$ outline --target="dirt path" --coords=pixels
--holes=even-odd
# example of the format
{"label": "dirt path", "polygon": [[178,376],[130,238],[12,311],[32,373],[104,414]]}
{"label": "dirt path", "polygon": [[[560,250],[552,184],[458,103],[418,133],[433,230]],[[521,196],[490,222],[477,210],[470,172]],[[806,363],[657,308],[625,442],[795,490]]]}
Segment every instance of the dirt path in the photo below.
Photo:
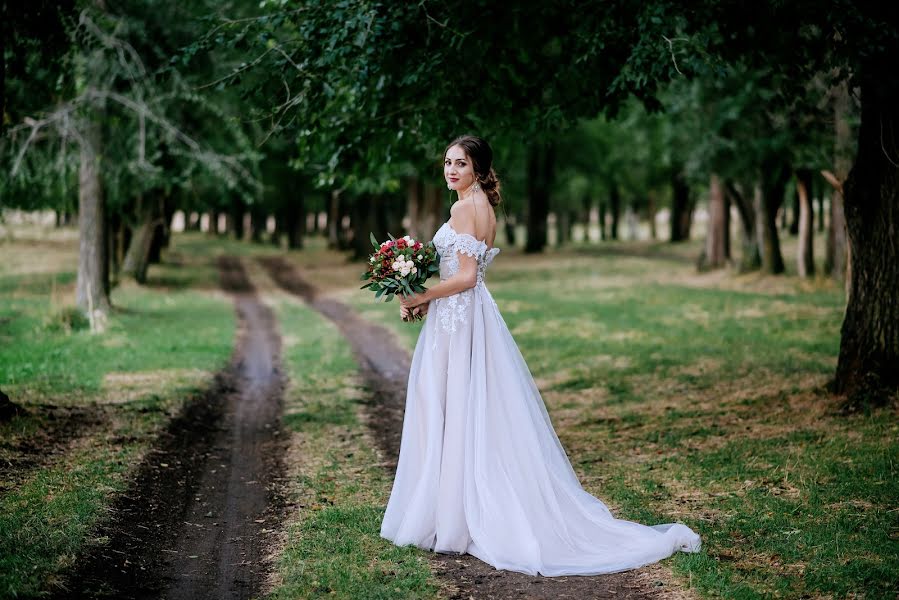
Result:
{"label": "dirt path", "polygon": [[[359,317],[350,308],[335,300],[322,298],[289,262],[279,257],[260,258],[261,264],[281,288],[302,298],[311,306],[333,321],[350,343],[361,367],[362,374],[373,393],[367,404],[367,420],[385,457],[392,457],[388,467],[394,471],[399,450],[408,374],[411,358],[404,349],[397,347],[388,331]],[[444,583],[451,599],[561,599],[566,598],[582,600],[599,598],[638,599],[676,597],[677,591],[663,589],[664,583],[654,576],[654,569],[591,577],[535,577],[508,571],[499,571],[471,556],[431,554],[432,569]]]}
{"label": "dirt path", "polygon": [[265,581],[269,533],[280,524],[282,503],[280,495],[284,448],[278,429],[283,382],[279,366],[280,342],[273,313],[259,301],[238,259],[222,258],[219,263],[222,287],[232,294],[239,320],[237,340],[230,366],[217,376],[210,391],[190,402],[173,421],[144,460],[130,489],[114,504],[112,519],[96,536],[109,538],[109,544],[97,547],[78,561],[79,566],[57,598],[176,599],[245,599],[259,594]]}

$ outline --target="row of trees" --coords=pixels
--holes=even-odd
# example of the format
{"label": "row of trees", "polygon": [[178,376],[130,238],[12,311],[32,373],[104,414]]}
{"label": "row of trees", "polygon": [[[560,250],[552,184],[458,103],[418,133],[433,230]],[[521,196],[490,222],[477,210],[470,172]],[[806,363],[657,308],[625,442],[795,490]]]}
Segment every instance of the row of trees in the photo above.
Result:
{"label": "row of trees", "polygon": [[[301,244],[305,213],[327,210],[331,239],[340,244],[340,223],[348,216],[356,231],[383,232],[406,213],[416,234],[428,234],[447,208],[437,160],[446,140],[463,131],[476,131],[493,141],[506,176],[509,219],[527,222],[526,251],[538,252],[546,245],[549,209],[569,223],[593,207],[610,216],[613,237],[623,204],[651,215],[665,203],[672,208],[672,241],[686,237],[692,207],[700,193],[707,198],[711,223],[702,265],[715,268],[727,259],[730,204],[740,217],[742,267],[783,271],[775,218],[791,187],[798,198],[803,249],[810,247],[811,198],[830,195],[829,269],[840,277],[847,245],[852,247],[851,284],[835,390],[879,397],[899,386],[899,309],[893,297],[899,278],[895,233],[899,187],[896,133],[899,85],[889,65],[899,46],[895,17],[887,10],[844,2],[747,5],[725,1],[669,2],[587,6],[574,2],[498,5],[484,0],[425,1],[413,6],[364,0],[324,3],[265,0],[256,5],[232,6],[205,1],[148,5],[134,0],[3,5],[0,91],[8,174],[0,183],[4,204],[28,206],[70,202],[76,189],[82,245],[78,303],[91,311],[108,306],[108,273],[117,269],[142,279],[147,261],[165,240],[165,226],[174,210],[251,213],[254,233],[270,214],[293,246]],[[799,258],[802,273],[813,265],[806,253]]]}

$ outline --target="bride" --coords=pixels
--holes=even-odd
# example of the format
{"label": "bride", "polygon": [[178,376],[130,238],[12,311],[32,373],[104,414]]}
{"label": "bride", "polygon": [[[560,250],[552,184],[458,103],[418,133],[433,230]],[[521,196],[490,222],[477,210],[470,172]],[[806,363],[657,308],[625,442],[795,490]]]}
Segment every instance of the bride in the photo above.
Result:
{"label": "bride", "polygon": [[444,174],[448,187],[458,193],[449,221],[440,226],[433,239],[440,256],[440,282],[422,293],[404,300],[400,315],[405,319],[419,312],[429,314],[416,345],[410,371],[400,454],[394,483],[381,528],[381,535],[401,546],[410,544],[443,553],[469,553],[499,569],[549,576],[610,573],[633,569],[662,559],[677,551],[698,552],[700,537],[682,523],[648,526],[615,518],[601,501],[587,493],[581,486],[556,435],[536,385],[485,283],[485,272],[499,251],[493,247],[496,231],[494,208],[500,201],[499,183],[492,167],[492,151],[484,139],[464,135],[449,144],[444,156]]}

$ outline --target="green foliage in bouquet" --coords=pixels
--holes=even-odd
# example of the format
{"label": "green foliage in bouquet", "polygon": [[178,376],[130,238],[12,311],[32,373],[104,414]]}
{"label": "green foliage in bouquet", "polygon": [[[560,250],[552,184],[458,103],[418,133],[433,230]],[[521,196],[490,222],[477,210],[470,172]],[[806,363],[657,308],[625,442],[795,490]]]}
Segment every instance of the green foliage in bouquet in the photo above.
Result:
{"label": "green foliage in bouquet", "polygon": [[367,270],[361,275],[361,279],[368,282],[360,288],[375,291],[375,300],[391,301],[396,294],[401,294],[405,297],[425,291],[424,283],[428,278],[439,270],[439,256],[432,242],[425,244],[407,236],[397,239],[388,233],[389,240],[379,244],[371,232],[370,239],[375,251],[369,258]]}

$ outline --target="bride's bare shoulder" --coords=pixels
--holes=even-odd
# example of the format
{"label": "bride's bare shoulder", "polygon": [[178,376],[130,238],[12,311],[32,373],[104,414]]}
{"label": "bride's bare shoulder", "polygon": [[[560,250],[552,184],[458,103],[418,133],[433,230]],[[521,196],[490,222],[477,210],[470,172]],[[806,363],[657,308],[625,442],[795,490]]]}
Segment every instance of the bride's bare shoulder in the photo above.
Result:
{"label": "bride's bare shoulder", "polygon": [[466,227],[466,233],[470,233],[479,239],[489,238],[491,230],[495,228],[496,219],[493,208],[485,196],[481,198],[475,197],[456,202],[452,208],[451,213],[455,229],[460,230],[455,224]]}

